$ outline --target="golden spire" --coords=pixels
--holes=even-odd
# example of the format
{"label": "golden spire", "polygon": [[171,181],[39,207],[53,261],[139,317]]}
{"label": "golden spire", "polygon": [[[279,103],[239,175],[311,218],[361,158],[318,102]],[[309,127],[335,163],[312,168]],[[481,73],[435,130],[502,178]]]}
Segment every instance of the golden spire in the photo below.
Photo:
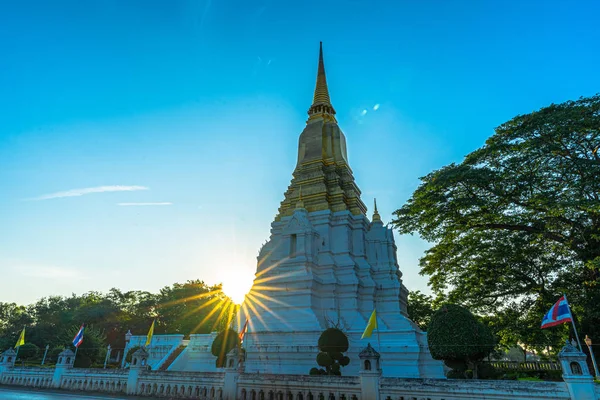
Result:
{"label": "golden spire", "polygon": [[376,199],[374,199],[374,213],[372,218],[372,222],[381,221],[381,218],[378,212],[377,207]]}
{"label": "golden spire", "polygon": [[320,47],[317,78],[314,94],[313,103],[308,112],[310,117],[309,120],[319,117],[335,121],[335,111],[331,103],[327,85],[323,56],[322,42],[320,42]]}

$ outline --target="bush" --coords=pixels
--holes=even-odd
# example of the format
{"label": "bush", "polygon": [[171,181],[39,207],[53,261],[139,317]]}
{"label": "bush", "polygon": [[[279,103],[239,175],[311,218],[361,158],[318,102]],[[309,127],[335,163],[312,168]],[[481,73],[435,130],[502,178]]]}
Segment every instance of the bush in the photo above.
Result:
{"label": "bush", "polygon": [[335,328],[327,328],[321,335],[318,341],[318,346],[320,350],[328,353],[332,353],[336,352],[343,353],[347,351],[349,347],[348,337],[339,329]]}
{"label": "bush", "polygon": [[30,360],[35,358],[39,355],[40,351],[39,347],[32,343],[26,343],[22,345],[21,345],[18,350],[18,357],[23,361]]}
{"label": "bush", "polygon": [[226,356],[232,349],[237,348],[241,348],[241,342],[239,336],[237,332],[231,329],[227,329],[227,330],[220,332],[215,338],[211,347],[211,352],[213,356],[217,357],[216,362],[216,367],[221,368],[225,367],[226,361]]}
{"label": "bush", "polygon": [[524,378],[534,378],[546,381],[554,381],[558,382],[562,381],[562,370],[549,370],[535,371],[523,369],[496,369],[497,379],[510,380],[520,380]]}
{"label": "bush", "polygon": [[473,370],[473,377],[477,378],[477,364],[494,349],[494,338],[488,327],[478,321],[469,310],[457,305],[445,304],[433,314],[428,329],[428,343],[431,354],[434,359],[442,360],[453,369],[462,369],[459,365],[464,365]]}
{"label": "bush", "polygon": [[334,361],[333,359],[328,353],[324,352],[320,352],[317,356],[317,363],[319,366],[326,367],[332,365]]}
{"label": "bush", "polygon": [[321,335],[318,340],[318,345],[320,352],[317,356],[316,359],[318,365],[325,368],[323,369],[312,368],[309,373],[312,375],[341,375],[341,367],[346,366],[350,363],[350,358],[342,353],[348,350],[349,344],[347,336],[340,330],[336,328],[327,328]]}
{"label": "bush", "polygon": [[56,346],[54,347],[48,351],[47,357],[45,361],[45,364],[52,363],[56,363],[58,359],[59,354],[63,351],[65,350],[64,346]]}
{"label": "bush", "polygon": [[499,379],[502,375],[495,367],[490,364],[486,363],[480,363],[477,368],[478,372],[478,378],[481,379]]}
{"label": "bush", "polygon": [[448,379],[466,379],[464,370],[457,370],[453,369],[449,371],[448,372],[446,375]]}

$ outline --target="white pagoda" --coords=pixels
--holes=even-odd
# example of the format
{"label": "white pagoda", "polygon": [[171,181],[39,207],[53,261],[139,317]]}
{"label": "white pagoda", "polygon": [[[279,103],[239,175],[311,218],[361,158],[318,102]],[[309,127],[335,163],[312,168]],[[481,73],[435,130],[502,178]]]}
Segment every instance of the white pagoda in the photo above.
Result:
{"label": "white pagoda", "polygon": [[[299,138],[297,164],[278,213],[271,225],[271,236],[260,250],[254,284],[241,307],[240,322],[248,321],[248,330],[244,342],[246,353],[246,373],[307,374],[312,367],[316,367],[317,343],[320,334],[329,327],[338,327],[348,334],[350,364],[342,369],[342,375],[357,375],[359,370],[359,353],[370,341],[381,355],[383,376],[415,378],[444,378],[442,363],[432,359],[428,350],[426,336],[407,316],[407,293],[397,261],[393,231],[382,223],[376,204],[371,221],[367,218],[366,208],[348,162],[345,137],[336,120],[327,85],[321,44],[313,103],[309,109],[307,124]],[[377,312],[378,328],[370,339],[360,339],[369,317],[375,308]]]}

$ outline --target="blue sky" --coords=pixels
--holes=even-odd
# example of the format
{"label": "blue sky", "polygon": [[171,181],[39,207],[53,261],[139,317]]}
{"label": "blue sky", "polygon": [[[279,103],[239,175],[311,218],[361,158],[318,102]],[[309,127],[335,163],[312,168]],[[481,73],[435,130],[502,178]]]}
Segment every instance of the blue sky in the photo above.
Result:
{"label": "blue sky", "polygon": [[[5,278],[0,301],[30,302],[43,296],[112,288],[155,290],[170,283],[199,278],[211,283],[224,282],[230,292],[239,293],[251,283],[258,250],[265,239],[295,164],[297,138],[303,128],[314,88],[319,41],[323,41],[331,98],[348,141],[350,163],[367,205],[376,196],[382,216],[387,222],[418,185],[418,177],[462,157],[482,144],[498,125],[516,115],[600,91],[600,32],[597,28],[599,2],[533,1],[299,1],[63,1],[0,2],[0,209],[0,273]],[[418,259],[428,245],[415,237],[397,237],[400,264],[409,289],[426,289],[426,279],[418,276]],[[122,203],[169,203],[158,205],[126,205]],[[85,194],[72,189],[99,188]]]}

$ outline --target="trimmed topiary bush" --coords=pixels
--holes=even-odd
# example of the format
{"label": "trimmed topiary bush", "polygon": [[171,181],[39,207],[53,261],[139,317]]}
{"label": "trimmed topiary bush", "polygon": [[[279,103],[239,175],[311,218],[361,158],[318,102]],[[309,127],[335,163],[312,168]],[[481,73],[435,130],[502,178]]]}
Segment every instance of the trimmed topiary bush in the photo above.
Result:
{"label": "trimmed topiary bush", "polygon": [[347,351],[349,347],[348,337],[339,329],[335,328],[327,328],[321,335],[318,341],[318,347],[320,351],[316,358],[317,364],[322,367],[321,369],[313,368],[310,371],[310,375],[341,375],[341,367],[347,366],[351,360],[346,356],[343,353]]}
{"label": "trimmed topiary bush", "polygon": [[429,349],[434,359],[442,360],[452,369],[465,371],[472,370],[473,378],[477,378],[477,368],[480,361],[488,355],[494,348],[494,338],[489,328],[477,320],[470,311],[458,305],[446,304],[434,313],[427,329]]}
{"label": "trimmed topiary bush", "polygon": [[215,338],[211,347],[211,352],[216,358],[216,367],[221,368],[225,367],[226,361],[226,355],[234,348],[241,348],[241,342],[238,333],[231,329],[227,329],[227,330],[220,332]]}

